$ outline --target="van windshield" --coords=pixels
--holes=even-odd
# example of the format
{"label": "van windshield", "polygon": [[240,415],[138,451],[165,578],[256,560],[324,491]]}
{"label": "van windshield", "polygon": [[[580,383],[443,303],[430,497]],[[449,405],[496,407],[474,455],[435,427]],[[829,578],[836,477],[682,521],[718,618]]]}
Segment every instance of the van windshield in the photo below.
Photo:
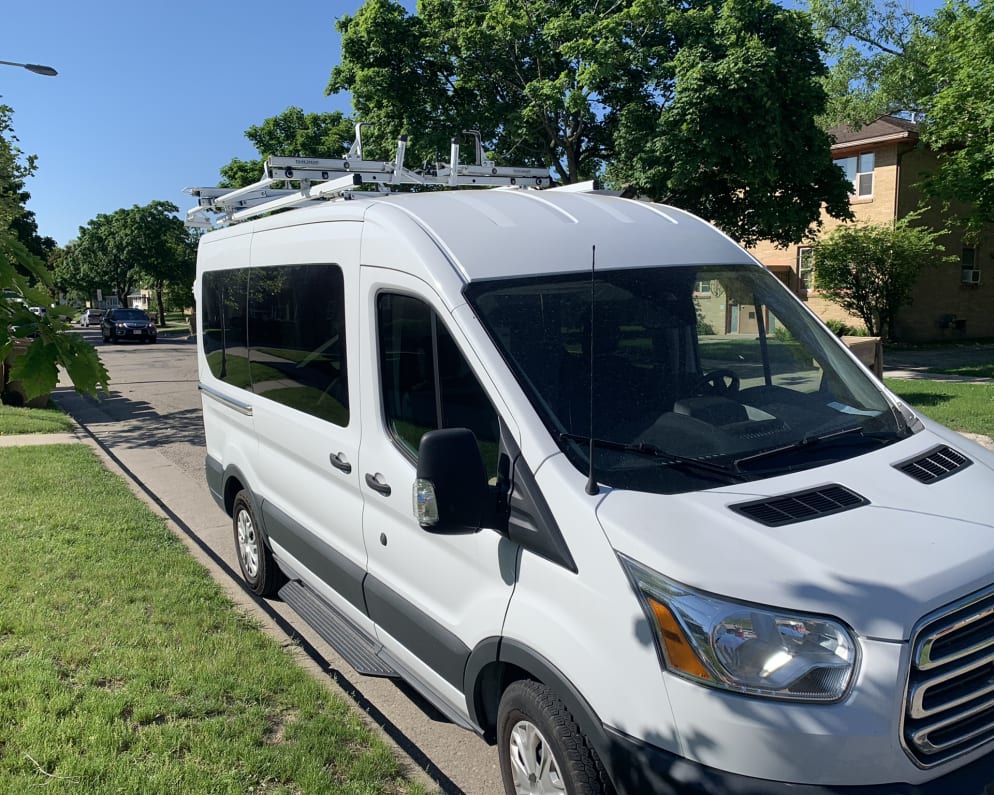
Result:
{"label": "van windshield", "polygon": [[881,390],[775,277],[757,265],[668,267],[613,270],[477,282],[466,287],[466,295],[546,425],[575,466],[586,474],[592,449],[597,480],[609,486],[661,493],[678,493],[766,477],[851,458],[895,441],[910,433],[907,423]]}

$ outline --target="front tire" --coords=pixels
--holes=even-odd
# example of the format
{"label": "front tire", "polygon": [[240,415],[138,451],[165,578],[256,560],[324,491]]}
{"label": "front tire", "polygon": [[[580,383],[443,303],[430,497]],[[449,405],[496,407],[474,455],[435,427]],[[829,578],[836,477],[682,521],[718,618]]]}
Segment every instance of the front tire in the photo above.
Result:
{"label": "front tire", "polygon": [[553,792],[569,795],[606,795],[613,792],[602,765],[565,705],[546,685],[529,680],[513,682],[505,691],[498,709],[498,750],[502,779],[507,795],[548,795]]}
{"label": "front tire", "polygon": [[257,524],[249,495],[245,489],[236,494],[232,514],[235,546],[241,572],[246,584],[253,593],[265,597],[274,596],[283,583],[283,578],[269,549],[263,539]]}

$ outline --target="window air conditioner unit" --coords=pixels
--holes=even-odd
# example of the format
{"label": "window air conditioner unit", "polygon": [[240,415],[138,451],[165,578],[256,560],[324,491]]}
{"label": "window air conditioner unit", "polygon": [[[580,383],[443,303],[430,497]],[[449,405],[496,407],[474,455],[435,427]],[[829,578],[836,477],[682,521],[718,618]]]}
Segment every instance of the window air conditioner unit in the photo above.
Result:
{"label": "window air conditioner unit", "polygon": [[981,271],[977,269],[963,269],[961,272],[961,282],[965,284],[979,284],[980,282]]}

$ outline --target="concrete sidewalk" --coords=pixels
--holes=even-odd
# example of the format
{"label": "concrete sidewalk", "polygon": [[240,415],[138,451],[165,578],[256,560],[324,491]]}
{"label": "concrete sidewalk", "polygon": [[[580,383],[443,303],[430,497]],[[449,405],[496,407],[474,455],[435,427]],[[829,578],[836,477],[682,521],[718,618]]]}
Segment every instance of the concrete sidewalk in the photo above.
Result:
{"label": "concrete sidewalk", "polygon": [[942,382],[980,384],[994,384],[994,379],[969,376],[963,376],[930,372],[927,367],[903,368],[888,368],[885,363],[882,377],[911,380],[924,380]]}
{"label": "concrete sidewalk", "polygon": [[64,433],[30,434],[0,435],[0,447],[12,447],[57,444],[78,443],[82,441],[78,434],[71,432]]}

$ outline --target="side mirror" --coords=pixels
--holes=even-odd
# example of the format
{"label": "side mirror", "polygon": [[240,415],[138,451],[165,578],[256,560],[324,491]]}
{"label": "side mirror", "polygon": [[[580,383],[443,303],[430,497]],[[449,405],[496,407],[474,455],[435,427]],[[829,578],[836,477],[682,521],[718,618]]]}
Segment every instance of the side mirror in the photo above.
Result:
{"label": "side mirror", "polygon": [[430,532],[446,534],[473,533],[481,528],[489,493],[485,468],[475,435],[467,428],[448,428],[428,432],[422,437],[419,448],[417,475],[413,491],[413,504],[415,517],[422,528]]}

